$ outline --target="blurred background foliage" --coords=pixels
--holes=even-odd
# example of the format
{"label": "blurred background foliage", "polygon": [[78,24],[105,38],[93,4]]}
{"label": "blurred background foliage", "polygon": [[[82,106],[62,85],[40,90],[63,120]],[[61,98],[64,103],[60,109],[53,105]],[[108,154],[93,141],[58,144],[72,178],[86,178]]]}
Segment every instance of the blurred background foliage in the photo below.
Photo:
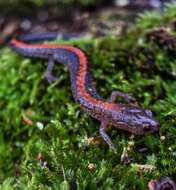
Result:
{"label": "blurred background foliage", "polygon": [[54,9],[60,12],[58,14],[67,16],[67,13],[69,13],[69,11],[77,10],[78,9],[82,10],[87,9],[99,7],[107,5],[112,5],[112,0],[107,1],[107,0],[62,0],[24,0],[26,1],[18,0],[9,0],[5,1],[0,1],[1,13],[8,16],[9,12],[11,14],[30,15],[31,15],[31,13],[35,14],[37,10],[41,9],[41,8],[45,9],[52,8],[56,8]]}

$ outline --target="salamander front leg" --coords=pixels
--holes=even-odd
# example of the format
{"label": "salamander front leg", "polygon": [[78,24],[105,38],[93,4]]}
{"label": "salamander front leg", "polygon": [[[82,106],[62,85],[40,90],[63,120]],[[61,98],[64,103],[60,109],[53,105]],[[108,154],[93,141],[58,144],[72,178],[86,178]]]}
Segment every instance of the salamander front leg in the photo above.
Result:
{"label": "salamander front leg", "polygon": [[106,129],[107,125],[106,121],[102,121],[101,126],[100,125],[99,131],[104,140],[106,141],[109,146],[114,152],[115,153],[117,153],[114,145],[107,133],[105,131],[105,127]]}
{"label": "salamander front leg", "polygon": [[50,84],[56,80],[56,77],[53,76],[52,73],[54,66],[54,61],[53,56],[49,56],[48,64],[47,69],[45,75],[47,80]]}
{"label": "salamander front leg", "polygon": [[135,99],[131,94],[125,93],[118,91],[112,91],[109,101],[113,103],[116,101],[117,97],[120,97],[124,98],[125,101],[130,104],[136,104],[137,106],[137,101]]}

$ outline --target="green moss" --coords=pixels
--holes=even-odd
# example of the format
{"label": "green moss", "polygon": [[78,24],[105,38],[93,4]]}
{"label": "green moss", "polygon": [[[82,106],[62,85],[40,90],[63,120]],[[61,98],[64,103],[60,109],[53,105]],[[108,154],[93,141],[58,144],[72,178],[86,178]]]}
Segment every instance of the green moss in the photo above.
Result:
{"label": "green moss", "polygon": [[[67,70],[61,66],[55,67],[55,72],[58,80],[50,86],[46,81],[43,74],[46,66],[46,61],[37,60],[24,58],[19,56],[7,48],[1,49],[0,56],[0,111],[0,183],[1,181],[0,189],[6,190],[9,189],[37,190],[50,189],[84,189],[116,189],[123,190],[128,189],[133,190],[138,189],[143,190],[147,188],[147,184],[150,179],[168,175],[174,177],[176,172],[175,166],[176,148],[175,142],[176,136],[176,103],[175,60],[164,48],[158,47],[158,44],[147,40],[146,35],[147,32],[159,26],[170,28],[173,36],[175,35],[172,29],[172,24],[175,19],[176,5],[167,8],[162,16],[157,13],[150,14],[145,14],[138,19],[136,26],[131,29],[124,35],[117,38],[108,36],[100,39],[82,39],[70,42],[80,46],[88,53],[92,69],[97,85],[99,93],[105,98],[108,98],[112,90],[115,89],[133,93],[140,105],[140,106],[151,109],[161,125],[159,135],[151,135],[133,138],[135,143],[129,152],[133,159],[131,163],[144,164],[151,164],[157,168],[152,171],[147,171],[139,172],[139,169],[134,165],[123,165],[120,161],[124,147],[127,147],[130,139],[130,135],[123,131],[113,129],[109,129],[108,132],[113,140],[118,151],[115,155],[102,140],[98,133],[99,123],[83,112],[74,100],[71,94],[69,76]],[[148,151],[144,153],[139,153],[138,148],[146,146]],[[90,137],[94,137],[94,143],[89,143]],[[24,119],[24,114],[32,123]],[[165,140],[160,140],[160,136],[165,136]],[[88,167],[90,163],[94,164],[92,168]]]}

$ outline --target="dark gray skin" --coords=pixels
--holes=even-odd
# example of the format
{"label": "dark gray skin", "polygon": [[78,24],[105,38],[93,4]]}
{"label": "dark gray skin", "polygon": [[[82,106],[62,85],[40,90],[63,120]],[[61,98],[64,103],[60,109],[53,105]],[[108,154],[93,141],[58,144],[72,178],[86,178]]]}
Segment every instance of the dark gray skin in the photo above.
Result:
{"label": "dark gray skin", "polygon": [[113,111],[112,114],[112,121],[110,122],[114,127],[125,129],[125,130],[137,135],[141,135],[145,134],[149,132],[153,132],[158,131],[158,129],[159,123],[152,117],[152,113],[151,111],[147,109],[147,110],[132,106],[127,105],[123,105],[120,112],[119,109],[117,113],[117,111]]}
{"label": "dark gray skin", "polygon": [[148,133],[152,133],[158,131],[159,123],[153,118],[152,113],[149,109],[144,109],[140,108],[135,105],[136,103],[135,99],[129,94],[127,94],[117,91],[113,91],[110,98],[109,102],[113,103],[115,102],[117,97],[121,97],[124,98],[128,105],[124,104],[117,104],[117,109],[114,109],[110,111],[108,110],[105,111],[110,113],[105,114],[110,116],[105,119],[107,120],[101,120],[101,126],[99,130],[99,131],[103,138],[108,144],[111,149],[115,152],[116,152],[115,146],[114,145],[109,137],[106,133],[105,130],[109,125],[114,127],[128,131],[136,135],[142,135]]}

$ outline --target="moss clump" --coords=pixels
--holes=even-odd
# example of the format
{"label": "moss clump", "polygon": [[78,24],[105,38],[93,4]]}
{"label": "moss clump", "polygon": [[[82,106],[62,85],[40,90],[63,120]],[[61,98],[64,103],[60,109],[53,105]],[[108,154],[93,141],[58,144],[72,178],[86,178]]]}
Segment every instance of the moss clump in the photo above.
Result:
{"label": "moss clump", "polygon": [[[172,55],[168,54],[167,49],[161,47],[154,41],[148,40],[147,34],[158,27],[169,28],[170,34],[166,30],[166,35],[171,35],[174,40],[175,33],[173,25],[175,21],[176,5],[169,5],[162,16],[158,13],[150,14],[145,14],[139,17],[137,24],[125,34],[117,39],[111,36],[107,36],[103,38],[86,40],[82,39],[68,43],[80,45],[89,55],[92,69],[98,88],[99,93],[104,97],[108,98],[112,90],[115,89],[133,93],[136,98],[142,107],[150,108],[161,124],[159,134],[155,135],[151,134],[146,136],[131,138],[126,132],[113,129],[108,131],[118,150],[118,154],[114,154],[101,139],[98,133],[99,123],[91,118],[79,108],[73,99],[71,92],[68,72],[62,72],[66,69],[62,67],[56,67],[55,71],[58,78],[56,82],[49,86],[43,76],[45,61],[24,58],[19,56],[7,48],[2,49],[0,53],[0,69],[1,73],[0,78],[0,140],[0,189],[6,190],[11,189],[35,190],[54,189],[117,189],[124,190],[128,189],[133,190],[138,189],[142,190],[147,189],[147,184],[150,179],[168,175],[174,178],[176,173],[176,147],[175,143],[176,135],[176,82],[175,78],[176,62]],[[134,145],[130,149],[130,154],[133,165],[123,165],[120,161],[123,149],[129,145],[129,141],[133,141]],[[156,167],[153,171],[147,170],[142,171],[133,163],[151,165]],[[157,22],[152,22],[157,19]]]}

